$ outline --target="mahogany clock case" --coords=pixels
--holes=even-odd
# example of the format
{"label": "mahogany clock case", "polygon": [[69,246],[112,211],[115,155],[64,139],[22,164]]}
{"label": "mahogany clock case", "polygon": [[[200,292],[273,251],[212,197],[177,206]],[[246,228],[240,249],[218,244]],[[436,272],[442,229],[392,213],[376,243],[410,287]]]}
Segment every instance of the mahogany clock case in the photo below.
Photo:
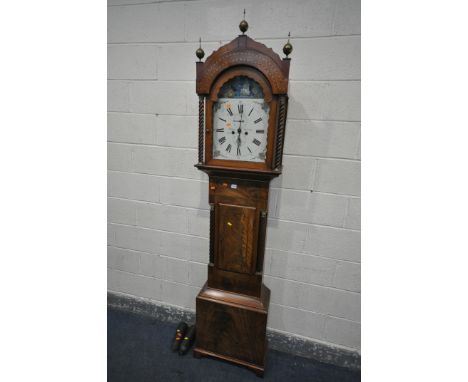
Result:
{"label": "mahogany clock case", "polygon": [[[270,290],[262,283],[267,221],[269,182],[281,172],[287,104],[287,91],[290,59],[282,59],[270,49],[246,36],[242,35],[216,51],[203,62],[197,62],[197,92],[199,96],[199,151],[197,168],[209,174],[210,234],[208,280],[196,298],[196,320],[197,334],[194,351],[195,356],[208,356],[232,362],[249,368],[260,376],[264,374],[267,345],[266,332],[270,295]],[[243,76],[255,81],[262,89],[264,102],[269,106],[268,129],[265,158],[263,162],[217,159],[213,159],[213,105],[217,102],[219,92],[223,85],[234,78]]]}

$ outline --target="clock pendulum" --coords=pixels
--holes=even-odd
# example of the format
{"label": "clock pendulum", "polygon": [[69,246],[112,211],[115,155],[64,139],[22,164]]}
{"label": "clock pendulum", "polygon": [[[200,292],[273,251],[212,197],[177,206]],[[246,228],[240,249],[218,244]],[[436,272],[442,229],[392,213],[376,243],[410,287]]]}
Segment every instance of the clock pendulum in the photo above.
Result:
{"label": "clock pendulum", "polygon": [[281,174],[288,99],[288,87],[291,46],[289,38],[283,49],[286,57],[282,59],[269,48],[245,35],[249,26],[244,17],[239,26],[242,34],[214,52],[203,63],[204,52],[200,44],[196,54],[200,61],[196,63],[196,91],[199,97],[198,162],[195,166],[209,175],[210,233],[208,279],[196,298],[196,335],[194,357],[208,356],[232,362],[247,367],[263,377],[267,347],[266,328],[269,308],[270,290],[262,283],[267,222],[269,182]]}

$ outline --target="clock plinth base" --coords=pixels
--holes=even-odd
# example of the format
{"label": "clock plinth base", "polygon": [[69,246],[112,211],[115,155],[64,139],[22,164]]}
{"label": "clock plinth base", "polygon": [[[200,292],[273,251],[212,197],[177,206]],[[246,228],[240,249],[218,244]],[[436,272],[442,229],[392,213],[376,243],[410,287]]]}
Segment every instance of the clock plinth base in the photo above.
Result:
{"label": "clock plinth base", "polygon": [[247,368],[253,371],[259,376],[263,376],[267,348],[266,329],[269,305],[270,293],[269,289],[262,285],[262,292],[259,298],[239,294],[211,288],[205,284],[196,299],[196,324],[197,332],[194,351],[195,357],[207,356],[227,361]]}

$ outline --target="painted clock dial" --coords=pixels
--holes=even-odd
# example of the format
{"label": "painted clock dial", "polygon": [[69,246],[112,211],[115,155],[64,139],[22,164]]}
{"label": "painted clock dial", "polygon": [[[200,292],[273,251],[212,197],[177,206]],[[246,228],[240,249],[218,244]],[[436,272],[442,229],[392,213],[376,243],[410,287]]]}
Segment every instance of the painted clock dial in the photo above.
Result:
{"label": "painted clock dial", "polygon": [[268,130],[269,107],[263,97],[263,93],[259,85],[248,77],[241,76],[233,79],[224,84],[218,95],[218,100],[213,106],[213,159],[232,160],[252,162],[264,162],[266,157]]}

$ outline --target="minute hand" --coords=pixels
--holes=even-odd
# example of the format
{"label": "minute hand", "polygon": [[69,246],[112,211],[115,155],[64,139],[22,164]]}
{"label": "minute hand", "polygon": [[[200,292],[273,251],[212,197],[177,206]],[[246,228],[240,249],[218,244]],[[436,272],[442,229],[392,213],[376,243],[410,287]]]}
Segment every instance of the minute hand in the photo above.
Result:
{"label": "minute hand", "polygon": [[238,132],[238,136],[236,141],[237,145],[237,155],[240,155],[240,152],[241,138],[240,138],[242,130],[241,127],[242,121],[243,123],[242,117],[242,113],[241,113],[239,121],[233,121],[235,122],[239,122],[239,125],[237,132]]}

